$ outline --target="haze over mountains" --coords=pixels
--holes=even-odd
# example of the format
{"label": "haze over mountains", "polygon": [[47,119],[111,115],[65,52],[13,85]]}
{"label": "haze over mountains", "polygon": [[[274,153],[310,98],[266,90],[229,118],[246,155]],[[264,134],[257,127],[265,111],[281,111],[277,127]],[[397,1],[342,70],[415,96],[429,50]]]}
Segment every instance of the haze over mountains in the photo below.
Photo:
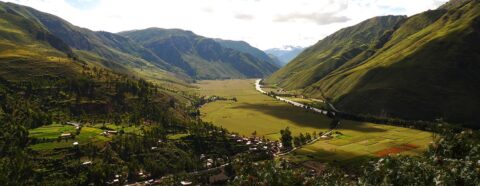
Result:
{"label": "haze over mountains", "polygon": [[[196,35],[193,32],[175,29],[166,29],[154,28],[124,32],[118,34],[106,32],[96,32],[83,28],[78,27],[56,16],[38,11],[34,9],[10,3],[0,2],[0,10],[2,25],[0,32],[1,43],[0,48],[4,49],[0,55],[4,68],[13,65],[14,61],[51,61],[48,57],[54,56],[66,60],[74,60],[94,64],[118,72],[155,80],[164,80],[171,81],[197,79],[252,78],[265,77],[279,68],[269,58],[265,58],[266,54],[248,45],[241,50],[230,47],[225,47],[215,40]],[[32,68],[20,68],[27,74],[46,66],[40,63],[32,63]],[[16,76],[10,71],[3,69],[3,75]],[[61,68],[69,66],[64,64],[49,64]],[[244,51],[247,50],[257,50],[255,54]],[[42,50],[33,50],[41,47]]]}
{"label": "haze over mountains", "polygon": [[477,111],[480,106],[480,52],[480,3],[476,0],[469,1],[452,1],[435,10],[430,10],[410,17],[400,16],[386,16],[372,18],[354,26],[342,29],[320,41],[313,46],[308,48],[293,61],[269,77],[266,82],[291,90],[302,90],[305,94],[330,100],[341,110],[351,113],[419,120],[431,120],[442,118],[449,121],[461,123],[473,123],[480,120]]}
{"label": "haze over mountains", "polygon": [[287,64],[296,57],[305,49],[304,47],[296,46],[284,46],[286,47],[278,48],[273,48],[265,50],[265,54],[266,53],[272,57],[277,59],[280,63],[281,66],[283,66]]}

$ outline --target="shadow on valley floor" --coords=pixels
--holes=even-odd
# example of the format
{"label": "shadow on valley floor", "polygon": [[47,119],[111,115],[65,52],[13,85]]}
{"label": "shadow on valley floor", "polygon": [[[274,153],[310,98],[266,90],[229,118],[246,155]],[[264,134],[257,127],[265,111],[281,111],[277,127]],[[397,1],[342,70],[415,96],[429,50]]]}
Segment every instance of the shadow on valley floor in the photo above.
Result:
{"label": "shadow on valley floor", "polygon": [[[241,103],[241,105],[230,107],[233,109],[245,109],[258,111],[263,113],[280,119],[289,120],[293,122],[302,127],[312,127],[322,129],[328,129],[330,125],[331,119],[327,117],[314,112],[303,109],[289,105],[285,104],[278,105],[260,104],[245,103]],[[358,131],[363,132],[382,132],[386,131],[385,129],[366,126],[363,122],[347,121],[343,121],[339,129],[346,129]]]}
{"label": "shadow on valley floor", "polygon": [[312,148],[308,146],[297,150],[285,156],[285,157],[291,161],[305,165],[308,167],[313,168],[313,167],[307,165],[313,162],[334,164],[343,167],[345,166],[360,165],[364,162],[368,162],[372,158],[376,157],[372,154],[367,154],[354,150],[345,150],[337,149],[333,150],[333,149],[328,150],[321,148],[316,148],[312,149]]}

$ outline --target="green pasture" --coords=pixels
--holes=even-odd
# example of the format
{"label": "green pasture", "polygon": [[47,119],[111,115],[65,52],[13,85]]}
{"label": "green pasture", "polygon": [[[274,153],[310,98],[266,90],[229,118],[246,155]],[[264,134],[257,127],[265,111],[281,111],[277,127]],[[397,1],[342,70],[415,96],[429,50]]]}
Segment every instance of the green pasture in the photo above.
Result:
{"label": "green pasture", "polygon": [[[30,146],[30,148],[37,151],[52,150],[58,148],[64,148],[73,147],[73,142],[77,142],[82,145],[89,143],[103,143],[111,140],[111,138],[100,134],[104,131],[98,127],[86,126],[82,127],[79,134],[75,136],[75,140],[70,138],[57,140],[62,133],[69,133],[76,134],[76,130],[74,126],[68,125],[52,124],[29,130],[29,137],[31,138],[55,140],[53,141],[35,144]],[[128,131],[135,131],[132,129],[128,128],[127,132]]]}
{"label": "green pasture", "polygon": [[29,137],[33,138],[44,139],[56,139],[63,133],[75,133],[76,130],[74,126],[70,125],[53,124],[51,125],[44,126],[30,130],[29,131]]}
{"label": "green pasture", "polygon": [[[199,94],[207,96],[215,95],[230,98],[235,96],[239,102],[227,101],[218,101],[204,105],[200,110],[203,121],[204,120],[225,128],[233,132],[248,136],[256,131],[258,136],[264,136],[269,139],[274,140],[278,140],[280,136],[278,132],[286,127],[290,127],[294,135],[307,132],[312,134],[315,130],[317,133],[328,131],[331,120],[327,117],[301,108],[295,107],[262,94],[256,91],[254,85],[255,80],[218,80],[214,81],[201,81],[197,83]],[[329,140],[321,140],[312,144],[299,149],[286,157],[295,161],[320,160],[330,161],[331,160],[344,160],[363,157],[374,156],[376,152],[403,144],[411,144],[419,147],[403,153],[415,155],[421,153],[428,145],[431,140],[431,134],[427,132],[406,128],[362,122],[342,120],[338,130],[342,135]]]}
{"label": "green pasture", "polygon": [[167,138],[170,140],[177,140],[188,136],[191,134],[185,133],[181,133],[179,134],[175,134],[167,135]]}

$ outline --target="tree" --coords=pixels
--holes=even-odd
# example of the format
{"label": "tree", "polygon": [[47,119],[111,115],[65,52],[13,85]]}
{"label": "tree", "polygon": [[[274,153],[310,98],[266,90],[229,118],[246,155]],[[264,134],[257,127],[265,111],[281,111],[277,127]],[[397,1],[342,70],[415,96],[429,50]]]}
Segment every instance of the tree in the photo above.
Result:
{"label": "tree", "polygon": [[300,145],[302,145],[306,143],[306,138],[304,134],[302,133],[300,133],[299,138]]}
{"label": "tree", "polygon": [[330,124],[330,129],[333,129],[337,128],[340,123],[340,120],[338,119],[333,119]]}
{"label": "tree", "polygon": [[299,137],[295,136],[294,138],[293,136],[293,143],[295,146],[296,147],[302,146],[301,145],[301,139]]}
{"label": "tree", "polygon": [[287,128],[286,126],[285,130],[280,130],[281,136],[281,141],[284,149],[291,149],[293,147],[292,143],[292,139],[291,132],[288,126]]}
{"label": "tree", "polygon": [[308,133],[305,134],[306,142],[308,142],[312,140],[312,135],[311,137],[310,133],[306,132]]}

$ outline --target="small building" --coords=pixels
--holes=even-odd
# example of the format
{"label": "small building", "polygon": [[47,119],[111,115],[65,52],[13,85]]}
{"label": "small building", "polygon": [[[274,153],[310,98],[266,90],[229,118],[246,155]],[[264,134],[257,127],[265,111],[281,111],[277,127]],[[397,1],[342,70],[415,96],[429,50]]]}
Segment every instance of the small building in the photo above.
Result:
{"label": "small building", "polygon": [[77,142],[73,142],[73,146],[76,146],[80,144]]}
{"label": "small building", "polygon": [[80,123],[76,122],[66,122],[66,124],[71,125],[77,127],[81,126],[80,125]]}
{"label": "small building", "polygon": [[319,138],[324,139],[328,139],[333,138],[329,135],[323,135]]}
{"label": "small building", "polygon": [[62,138],[67,138],[72,136],[72,134],[70,133],[63,133],[59,136]]}
{"label": "small building", "polygon": [[206,167],[209,168],[213,166],[213,159],[207,159],[206,162]]}
{"label": "small building", "polygon": [[181,181],[181,183],[180,181],[181,185],[190,185],[193,183],[189,181]]}

